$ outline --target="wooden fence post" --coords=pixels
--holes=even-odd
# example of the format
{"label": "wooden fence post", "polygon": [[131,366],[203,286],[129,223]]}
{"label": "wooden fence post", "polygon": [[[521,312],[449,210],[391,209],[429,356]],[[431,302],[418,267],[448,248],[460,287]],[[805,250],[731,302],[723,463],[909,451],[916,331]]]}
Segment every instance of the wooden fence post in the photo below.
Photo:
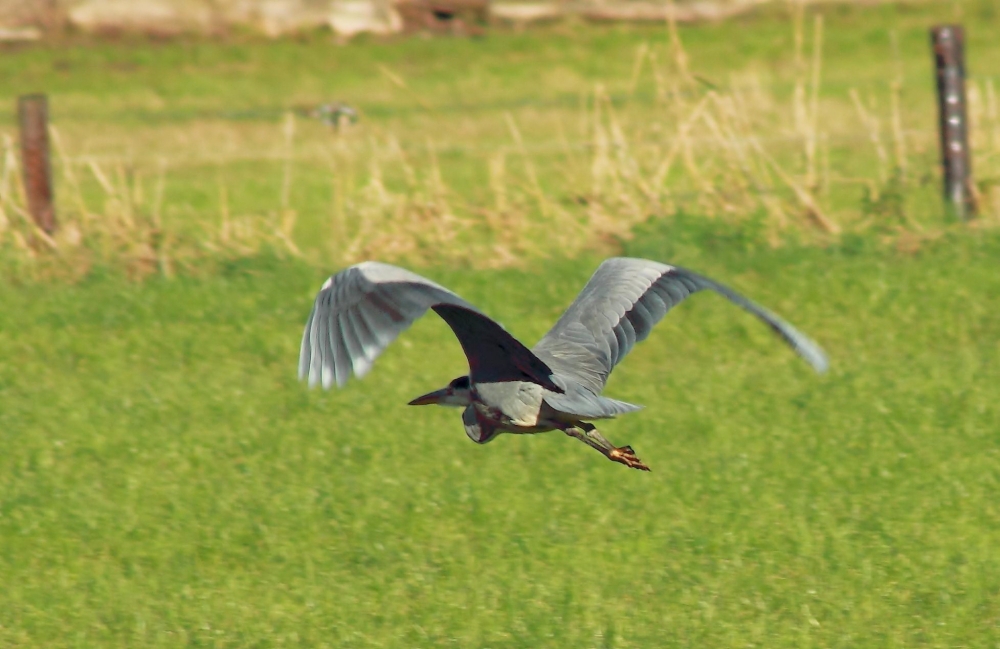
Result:
{"label": "wooden fence post", "polygon": [[972,178],[969,148],[965,84],[964,31],[961,25],[939,25],[931,28],[931,39],[935,58],[939,113],[940,148],[943,167],[944,191],[945,201],[950,203],[959,219],[970,219],[976,212],[975,191]]}
{"label": "wooden fence post", "polygon": [[48,234],[52,234],[57,227],[53,203],[53,188],[50,163],[48,129],[47,99],[43,94],[20,96],[18,106],[24,182],[27,195],[29,212],[38,226]]}

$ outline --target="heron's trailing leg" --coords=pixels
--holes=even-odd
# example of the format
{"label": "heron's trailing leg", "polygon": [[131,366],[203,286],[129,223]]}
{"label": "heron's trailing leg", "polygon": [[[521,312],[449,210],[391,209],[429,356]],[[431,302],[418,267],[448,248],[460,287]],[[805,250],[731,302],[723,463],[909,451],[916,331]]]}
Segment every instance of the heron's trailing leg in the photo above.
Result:
{"label": "heron's trailing leg", "polygon": [[635,469],[646,471],[650,470],[635,454],[631,446],[616,447],[612,444],[591,424],[580,421],[578,426],[572,426],[564,429],[565,433],[583,442],[602,453],[609,459]]}

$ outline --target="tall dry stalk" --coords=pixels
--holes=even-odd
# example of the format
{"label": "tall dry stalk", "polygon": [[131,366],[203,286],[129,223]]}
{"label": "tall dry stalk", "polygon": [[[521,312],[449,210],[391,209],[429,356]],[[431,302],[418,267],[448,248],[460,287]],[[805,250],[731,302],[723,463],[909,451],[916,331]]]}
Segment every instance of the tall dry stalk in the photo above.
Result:
{"label": "tall dry stalk", "polygon": [[539,210],[544,218],[548,218],[550,213],[549,202],[543,191],[532,159],[526,148],[521,132],[516,123],[512,114],[508,110],[504,115],[505,120],[511,136],[514,141],[523,163],[530,182],[531,188],[535,196]]}
{"label": "tall dry stalk", "polygon": [[849,94],[861,122],[867,131],[868,136],[876,153],[879,162],[878,169],[880,184],[885,184],[889,178],[888,169],[889,164],[887,152],[882,142],[880,122],[877,117],[864,104],[856,88],[850,88]]}
{"label": "tall dry stalk", "polygon": [[906,182],[909,167],[906,142],[901,110],[901,99],[904,79],[897,32],[893,30],[890,35],[893,54],[894,76],[890,86],[891,108],[891,123],[896,171],[901,181]]}
{"label": "tall dry stalk", "polygon": [[501,149],[489,158],[489,183],[494,199],[494,207],[493,214],[500,216],[507,214],[510,210],[507,188],[506,155],[505,150]]}
{"label": "tall dry stalk", "polygon": [[803,1],[792,2],[793,20],[795,85],[793,93],[793,110],[795,129],[802,141],[805,163],[805,177],[802,184],[811,191],[815,191],[818,183],[817,168],[817,153],[819,106],[819,95],[822,65],[823,33],[823,18],[821,14],[815,14],[813,22],[812,53],[808,67],[805,60],[805,7]]}
{"label": "tall dry stalk", "polygon": [[85,202],[79,179],[66,151],[60,132],[54,125],[49,125],[49,131],[50,137],[67,187],[82,220],[89,221],[92,217]]}
{"label": "tall dry stalk", "polygon": [[378,70],[398,88],[405,91],[416,103],[426,110],[432,111],[433,109],[430,104],[423,99],[420,95],[411,89],[402,76],[383,65],[379,65]]}
{"label": "tall dry stalk", "polygon": [[812,194],[805,188],[795,181],[793,177],[782,168],[778,163],[765,149],[756,138],[752,138],[751,144],[779,177],[794,193],[797,199],[805,209],[808,217],[820,228],[830,234],[836,234],[840,233],[840,227],[826,215]]}
{"label": "tall dry stalk", "polygon": [[794,123],[796,131],[802,139],[805,147],[808,148],[810,122],[806,99],[806,81],[807,73],[804,59],[805,35],[804,21],[805,11],[804,3],[798,0],[791,1],[793,36],[793,64],[795,72],[795,80],[792,103]]}
{"label": "tall dry stalk", "polygon": [[690,71],[689,62],[690,60],[681,40],[677,26],[676,15],[676,10],[673,0],[669,0],[668,4],[671,10],[669,11],[667,23],[671,55],[679,77],[689,89],[698,85]]}
{"label": "tall dry stalk", "polygon": [[274,233],[284,244],[288,251],[297,256],[301,256],[301,252],[294,241],[294,231],[297,219],[297,211],[291,208],[290,201],[294,161],[296,124],[294,113],[288,111],[285,116],[283,123],[283,132],[285,143],[285,150],[281,191],[279,221]]}
{"label": "tall dry stalk", "polygon": [[991,132],[992,147],[994,152],[1000,152],[1000,108],[998,108],[998,101],[992,77],[986,81],[987,114],[992,125]]}
{"label": "tall dry stalk", "polygon": [[896,170],[901,180],[906,181],[909,167],[905,135],[900,104],[901,104],[902,82],[898,78],[891,84],[891,123]]}
{"label": "tall dry stalk", "polygon": [[805,183],[809,190],[814,192],[818,184],[816,167],[817,136],[819,116],[819,96],[822,60],[823,38],[823,18],[821,14],[817,14],[814,19],[813,50],[810,84],[810,99],[808,128],[806,134],[806,155],[807,167]]}
{"label": "tall dry stalk", "polygon": [[642,70],[644,62],[649,54],[649,43],[645,41],[636,47],[636,53],[629,81],[627,93],[629,97],[633,97],[635,93]]}

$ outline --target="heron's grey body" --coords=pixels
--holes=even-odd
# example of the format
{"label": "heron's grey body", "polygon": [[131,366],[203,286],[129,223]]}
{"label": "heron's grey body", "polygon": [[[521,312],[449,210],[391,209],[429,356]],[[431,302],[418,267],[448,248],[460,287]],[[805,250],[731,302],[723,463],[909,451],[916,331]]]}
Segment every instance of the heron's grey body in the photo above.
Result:
{"label": "heron's grey body", "polygon": [[312,385],[343,386],[352,373],[361,378],[391,341],[431,307],[452,327],[469,360],[469,375],[453,380],[449,386],[414,400],[413,405],[432,403],[465,407],[462,418],[469,438],[484,444],[500,433],[535,433],[559,429],[586,442],[612,459],[637,468],[646,469],[629,447],[613,447],[586,421],[609,418],[641,408],[600,394],[612,370],[670,309],[694,292],[707,289],[717,292],[764,321],[819,372],[825,371],[828,361],[819,346],[778,317],[725,286],[685,269],[644,259],[614,258],[605,261],[556,324],[530,351],[499,325],[452,291],[405,269],[377,262],[363,262],[330,277],[318,295],[304,331],[298,373]]}

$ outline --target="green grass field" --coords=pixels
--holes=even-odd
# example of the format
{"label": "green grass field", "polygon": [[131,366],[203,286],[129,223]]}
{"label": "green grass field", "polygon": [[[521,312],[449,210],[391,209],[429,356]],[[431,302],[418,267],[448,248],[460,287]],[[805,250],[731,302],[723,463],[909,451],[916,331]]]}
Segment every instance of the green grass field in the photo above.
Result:
{"label": "green grass field", "polygon": [[[995,496],[1000,485],[1000,333],[997,235],[958,234],[909,256],[882,249],[746,251],[726,240],[672,250],[672,231],[649,231],[627,253],[677,259],[727,281],[793,320],[828,348],[833,370],[819,378],[752,319],[716,297],[698,295],[678,308],[612,377],[609,394],[647,405],[647,410],[602,426],[613,442],[633,444],[653,473],[626,470],[562,434],[502,438],[484,447],[467,441],[455,410],[406,407],[406,401],[464,372],[464,360],[445,325],[433,317],[420,322],[386,353],[369,377],[339,392],[308,391],[294,376],[300,329],[322,275],[316,268],[274,259],[234,264],[216,277],[137,283],[101,277],[73,286],[2,290],[0,324],[0,423],[4,452],[0,461],[0,644],[8,646],[472,646],[495,647],[992,646],[1000,637],[1000,513]],[[553,261],[545,273],[437,270],[430,273],[498,317],[530,344],[575,294],[599,260]]]}
{"label": "green grass field", "polygon": [[[966,21],[982,116],[989,116],[987,88],[998,72],[1000,17],[988,2],[825,10],[822,105],[833,178],[862,180],[809,187],[842,234],[818,233],[783,189],[781,210],[726,211],[752,199],[703,191],[688,202],[663,194],[642,203],[617,145],[601,187],[589,171],[601,148],[584,95],[602,82],[643,175],[649,171],[644,153],[663,158],[644,117],[664,106],[677,115],[695,100],[658,103],[644,68],[636,91],[628,89],[638,45],[665,55],[667,33],[653,27],[559,26],[476,41],[415,39],[334,47],[321,35],[286,41],[57,43],[3,53],[4,100],[44,87],[81,183],[77,194],[60,170],[60,215],[83,230],[82,256],[60,237],[56,255],[18,224],[16,192],[0,195],[9,220],[0,243],[0,647],[180,646],[477,647],[1000,647],[1000,272],[1000,234],[989,211],[970,227],[953,224],[938,199],[926,25],[942,19]],[[299,337],[316,289],[345,258],[363,217],[407,234],[373,255],[410,262],[480,306],[530,346],[547,330],[609,251],[673,262],[713,276],[783,315],[826,347],[832,370],[818,377],[759,323],[715,295],[697,295],[676,309],[612,376],[608,393],[648,408],[601,426],[612,442],[632,445],[653,472],[629,471],[560,433],[502,438],[482,447],[465,438],[457,410],[407,407],[405,402],[467,371],[464,356],[443,321],[428,316],[391,346],[367,378],[338,391],[309,390],[295,379]],[[725,24],[684,27],[681,35],[696,74],[722,85],[759,76],[769,87],[752,133],[789,135],[779,118],[797,85],[790,21],[778,10]],[[339,137],[299,117],[291,166],[283,157],[282,115],[297,103],[349,99],[366,113],[356,129]],[[285,212],[296,216],[287,241],[263,237],[250,256],[220,245],[224,212],[273,225]],[[135,281],[136,235],[157,213],[173,239],[169,278],[155,264]],[[900,185],[878,174],[895,173],[886,115],[890,78],[899,73],[909,166]],[[885,163],[868,137],[833,141],[856,127],[851,88],[880,100]],[[977,168],[986,198],[995,188],[992,125],[981,120]],[[801,140],[768,149],[800,181],[807,176]],[[697,149],[710,184],[736,178],[725,157]],[[369,212],[375,159],[395,203]],[[168,166],[161,208],[153,199],[160,156]],[[507,157],[508,185],[492,192],[500,150]],[[559,124],[590,143],[561,151]],[[455,240],[420,236],[450,223],[464,228]],[[479,234],[492,239],[470,256],[461,246]],[[521,130],[527,156],[512,141],[507,112]],[[379,64],[405,79],[409,92],[389,83]],[[0,113],[0,132],[13,136],[13,117]],[[663,187],[694,181],[679,170]],[[102,189],[91,158],[114,187]],[[383,153],[395,137],[404,156]],[[626,227],[601,225],[619,212]]]}

